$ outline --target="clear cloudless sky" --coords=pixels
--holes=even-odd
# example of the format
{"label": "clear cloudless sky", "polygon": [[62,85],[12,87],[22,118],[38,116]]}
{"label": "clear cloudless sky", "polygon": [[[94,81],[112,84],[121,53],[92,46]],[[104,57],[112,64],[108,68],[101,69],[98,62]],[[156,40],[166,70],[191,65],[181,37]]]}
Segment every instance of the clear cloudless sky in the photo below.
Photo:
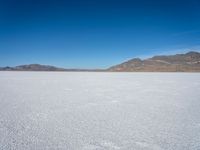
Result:
{"label": "clear cloudless sky", "polygon": [[0,66],[12,66],[26,64],[36,63],[53,65],[68,68],[105,68],[131,58],[136,57],[144,57],[156,54],[169,54],[189,50],[199,50],[200,40],[200,0],[0,0]]}

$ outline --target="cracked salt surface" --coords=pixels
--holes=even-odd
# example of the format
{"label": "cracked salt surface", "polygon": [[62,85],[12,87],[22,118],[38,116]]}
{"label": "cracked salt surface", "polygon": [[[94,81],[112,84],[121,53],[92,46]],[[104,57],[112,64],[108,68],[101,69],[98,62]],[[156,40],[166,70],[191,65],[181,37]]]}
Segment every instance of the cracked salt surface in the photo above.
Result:
{"label": "cracked salt surface", "polygon": [[88,150],[185,150],[195,150],[200,149],[200,77],[199,73],[115,73],[59,72],[0,72],[0,150],[26,150],[39,149],[43,150],[47,149]]}

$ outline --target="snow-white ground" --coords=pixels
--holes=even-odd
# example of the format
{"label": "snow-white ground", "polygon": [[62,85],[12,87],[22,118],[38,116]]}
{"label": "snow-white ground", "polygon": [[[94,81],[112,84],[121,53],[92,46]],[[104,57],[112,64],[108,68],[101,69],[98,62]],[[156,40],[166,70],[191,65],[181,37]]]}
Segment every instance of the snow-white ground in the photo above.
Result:
{"label": "snow-white ground", "polygon": [[0,150],[43,150],[48,149],[52,150],[56,149],[73,150],[200,150],[200,74],[196,73],[98,73],[46,72],[0,72]]}

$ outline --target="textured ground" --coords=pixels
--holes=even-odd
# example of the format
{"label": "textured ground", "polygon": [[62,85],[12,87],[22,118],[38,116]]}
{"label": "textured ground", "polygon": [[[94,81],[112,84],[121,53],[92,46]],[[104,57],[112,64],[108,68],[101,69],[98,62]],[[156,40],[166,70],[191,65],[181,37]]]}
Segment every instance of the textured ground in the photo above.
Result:
{"label": "textured ground", "polygon": [[196,73],[93,73],[41,72],[0,72],[0,150],[11,150],[58,149],[81,150],[196,150],[200,149],[200,74]]}

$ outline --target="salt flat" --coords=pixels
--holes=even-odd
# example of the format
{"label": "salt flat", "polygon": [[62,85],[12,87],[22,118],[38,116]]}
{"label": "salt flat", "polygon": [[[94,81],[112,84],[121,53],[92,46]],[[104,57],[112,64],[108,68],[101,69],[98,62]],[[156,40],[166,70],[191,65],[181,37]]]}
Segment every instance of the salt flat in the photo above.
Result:
{"label": "salt flat", "polygon": [[196,73],[124,73],[60,72],[0,72],[0,150],[33,150],[37,149],[42,150],[48,149],[85,150],[196,150],[200,149],[200,74]]}

